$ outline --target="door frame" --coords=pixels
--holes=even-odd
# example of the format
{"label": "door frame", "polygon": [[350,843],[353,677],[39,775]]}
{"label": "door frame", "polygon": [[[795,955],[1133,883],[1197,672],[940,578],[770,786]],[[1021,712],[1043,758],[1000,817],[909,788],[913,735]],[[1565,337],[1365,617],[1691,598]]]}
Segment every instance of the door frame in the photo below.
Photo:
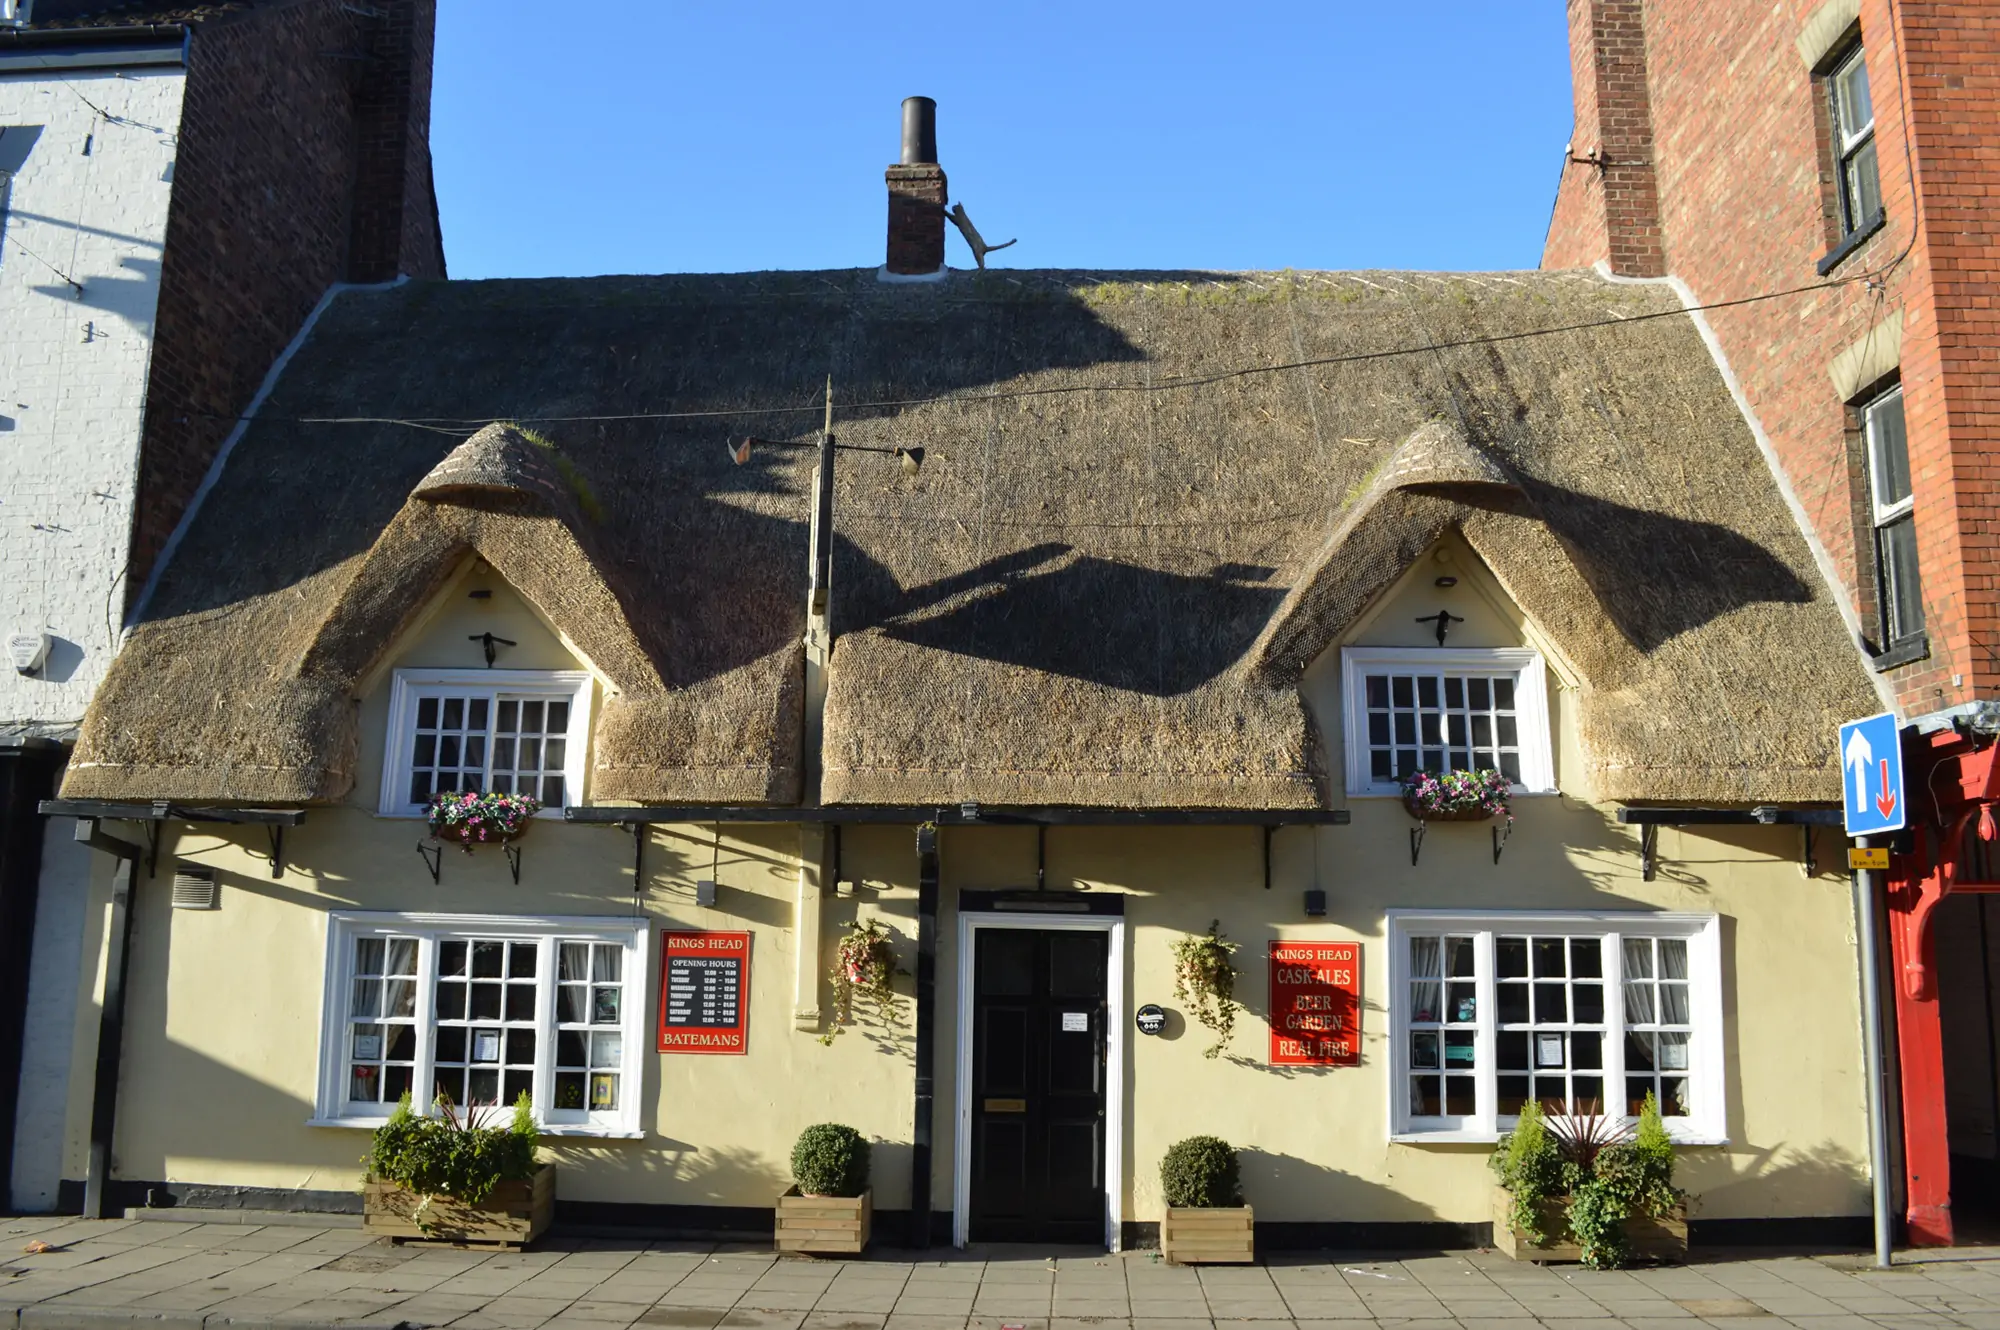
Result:
{"label": "door frame", "polygon": [[1123,1166],[1124,1075],[1126,1042],[1124,1007],[1125,971],[1125,919],[1121,916],[1054,917],[1040,912],[960,912],[958,916],[958,1007],[956,1025],[955,1113],[953,1164],[953,1247],[964,1248],[969,1244],[975,972],[977,929],[997,928],[1048,931],[1096,931],[1110,935],[1106,981],[1105,1217],[1105,1241],[1108,1252],[1120,1252]]}

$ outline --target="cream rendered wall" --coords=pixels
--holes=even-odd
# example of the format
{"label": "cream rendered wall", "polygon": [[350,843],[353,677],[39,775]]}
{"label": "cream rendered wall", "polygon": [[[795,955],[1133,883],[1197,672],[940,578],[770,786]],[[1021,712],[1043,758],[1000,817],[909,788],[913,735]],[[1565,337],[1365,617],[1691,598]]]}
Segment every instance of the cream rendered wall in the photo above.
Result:
{"label": "cream rendered wall", "polygon": [[[315,810],[286,837],[287,872],[273,881],[260,831],[170,826],[157,879],[139,884],[116,1158],[119,1178],[320,1191],[358,1188],[364,1131],[307,1127],[316,1081],[327,912],[338,909],[644,916],[658,928],[747,929],[752,932],[750,1044],[747,1056],[655,1055],[646,1060],[644,1141],[551,1141],[559,1166],[559,1195],[566,1200],[767,1207],[789,1181],[789,1146],[802,1126],[836,1117],[889,1142],[908,1142],[911,1104],[909,1058],[878,1053],[865,1026],[828,1046],[792,1026],[795,974],[793,930],[800,834],[795,826],[655,827],[646,845],[643,891],[633,894],[633,839],[618,828],[539,823],[523,842],[522,883],[514,885],[498,852],[446,853],[438,886],[415,854],[421,823],[374,816],[390,666],[484,666],[471,634],[490,630],[519,644],[502,650],[501,668],[576,668],[578,662],[538,613],[481,564],[470,566],[439,597],[430,616],[395,653],[361,702],[364,777],[342,809]],[[170,910],[165,879],[177,858],[219,868],[221,907],[211,912]],[[889,1196],[907,1196],[907,1148],[878,1152],[876,1183]],[[656,955],[641,986],[649,1048],[658,1005]],[[694,880],[713,876],[720,883],[715,908],[694,905]],[[860,909],[897,908],[908,893],[869,891]],[[830,918],[852,917],[855,901],[828,900]]]}
{"label": "cream rendered wall", "polygon": [[[1249,828],[1050,828],[1046,885],[1124,893],[1128,936],[1126,1010],[1155,1001],[1176,1014],[1162,1038],[1115,1030],[1128,1054],[1121,1218],[1158,1220],[1157,1160],[1174,1139],[1211,1131],[1244,1147],[1246,1193],[1265,1221],[1483,1221],[1489,1216],[1487,1146],[1390,1144],[1384,910],[1395,907],[1715,911],[1722,920],[1728,1145],[1686,1149],[1682,1179],[1709,1218],[1863,1214],[1867,1206],[1857,987],[1846,883],[1832,872],[1803,877],[1795,828],[1661,830],[1659,879],[1641,882],[1636,835],[1603,808],[1567,795],[1518,800],[1518,828],[1495,866],[1485,825],[1432,825],[1418,866],[1409,864],[1408,819],[1394,799],[1353,799],[1351,826],[1281,829],[1273,843],[1272,889],[1263,890],[1262,832]],[[117,1158],[123,1178],[328,1190],[353,1188],[366,1138],[359,1131],[307,1127],[316,1072],[326,912],[338,908],[642,915],[660,925],[753,931],[750,1054],[648,1058],[644,1141],[556,1143],[564,1200],[765,1207],[785,1182],[790,1141],[808,1122],[844,1120],[876,1141],[877,1208],[906,1207],[913,1092],[910,981],[893,1021],[867,1013],[829,1048],[792,1024],[800,831],[790,826],[656,827],[647,844],[644,889],[633,901],[630,838],[614,829],[541,824],[524,844],[523,883],[513,885],[498,854],[447,855],[436,887],[413,852],[417,824],[373,817],[372,777],[343,809],[319,811],[288,837],[286,876],[270,880],[261,838],[176,830],[163,853],[223,868],[221,909],[211,913],[168,911],[163,882],[141,883]],[[1271,1068],[1267,1060],[1265,944],[1277,938],[1359,939],[1363,944],[1363,1064],[1353,1069]],[[941,841],[933,1207],[952,1206],[958,892],[1034,884],[1036,838],[1030,829],[946,828]],[[895,933],[902,966],[914,970],[915,828],[847,826],[810,971],[825,975],[834,938],[857,918],[878,917]],[[573,658],[530,607],[474,566],[392,663],[465,666],[468,635],[488,628],[521,642],[500,664],[568,666]],[[1203,1059],[1208,1033],[1177,1018],[1168,946],[1214,919],[1240,945],[1238,994],[1246,1009],[1224,1057]],[[1459,565],[1463,641],[1532,639],[1475,566]],[[1361,635],[1400,632],[1395,620],[1435,609],[1428,576],[1389,596]],[[361,705],[377,769],[385,673]],[[1301,892],[1316,885],[1329,892],[1329,917],[1307,922]],[[693,882],[712,873],[722,883],[715,909],[693,905]],[[1308,689],[1323,722],[1334,720],[1323,668]],[[1568,693],[1551,682],[1556,725],[1568,732]],[[649,1027],[657,1005],[655,958],[644,993]]]}

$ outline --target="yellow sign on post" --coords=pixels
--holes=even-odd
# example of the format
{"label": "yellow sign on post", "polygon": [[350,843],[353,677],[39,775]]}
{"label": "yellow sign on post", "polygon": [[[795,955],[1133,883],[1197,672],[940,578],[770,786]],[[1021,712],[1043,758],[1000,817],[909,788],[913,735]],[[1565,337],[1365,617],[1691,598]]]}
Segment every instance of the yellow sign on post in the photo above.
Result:
{"label": "yellow sign on post", "polygon": [[1867,870],[1886,871],[1889,866],[1889,850],[1885,847],[1851,847],[1847,850],[1850,870]]}

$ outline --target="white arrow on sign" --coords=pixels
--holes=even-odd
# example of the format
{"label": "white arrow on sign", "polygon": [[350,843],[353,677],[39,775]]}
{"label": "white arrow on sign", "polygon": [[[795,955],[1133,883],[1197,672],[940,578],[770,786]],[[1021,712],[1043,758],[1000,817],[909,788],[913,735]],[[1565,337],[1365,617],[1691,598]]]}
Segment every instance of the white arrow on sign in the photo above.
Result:
{"label": "white arrow on sign", "polygon": [[1873,760],[1873,749],[1861,728],[1856,728],[1851,733],[1843,753],[1844,765],[1852,769],[1854,782],[1853,807],[1864,810],[1868,807],[1867,792],[1867,772]]}

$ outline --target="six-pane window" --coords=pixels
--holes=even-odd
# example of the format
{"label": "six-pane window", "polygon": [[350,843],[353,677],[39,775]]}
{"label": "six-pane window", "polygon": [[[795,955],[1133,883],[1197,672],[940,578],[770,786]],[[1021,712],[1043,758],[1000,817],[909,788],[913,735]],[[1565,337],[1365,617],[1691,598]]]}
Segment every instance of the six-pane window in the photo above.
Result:
{"label": "six-pane window", "polygon": [[1901,386],[1893,387],[1861,407],[1867,446],[1867,460],[1881,626],[1885,649],[1918,636],[1923,631],[1924,621],[1913,510],[1914,506]]}
{"label": "six-pane window", "polygon": [[1489,1136],[1507,1130],[1529,1101],[1550,1115],[1636,1115],[1648,1092],[1656,1095],[1671,1128],[1684,1137],[1721,1136],[1719,971],[1714,916],[1530,916],[1503,912],[1461,916],[1427,911],[1391,911],[1390,930],[1396,999],[1391,1004],[1394,1131],[1403,1135]]}
{"label": "six-pane window", "polygon": [[644,927],[625,921],[594,923],[567,931],[516,919],[455,920],[446,927],[424,927],[425,916],[336,916],[336,972],[329,977],[334,1032],[327,1047],[320,1116],[325,1121],[372,1121],[385,1116],[406,1091],[421,1111],[442,1095],[461,1106],[506,1106],[527,1093],[545,1125],[636,1130],[633,1090],[642,1004],[628,986],[644,972]]}
{"label": "six-pane window", "polygon": [[1858,44],[1832,68],[1827,78],[1839,193],[1841,234],[1846,237],[1871,225],[1882,210],[1874,133],[1874,119],[1864,49]]}

